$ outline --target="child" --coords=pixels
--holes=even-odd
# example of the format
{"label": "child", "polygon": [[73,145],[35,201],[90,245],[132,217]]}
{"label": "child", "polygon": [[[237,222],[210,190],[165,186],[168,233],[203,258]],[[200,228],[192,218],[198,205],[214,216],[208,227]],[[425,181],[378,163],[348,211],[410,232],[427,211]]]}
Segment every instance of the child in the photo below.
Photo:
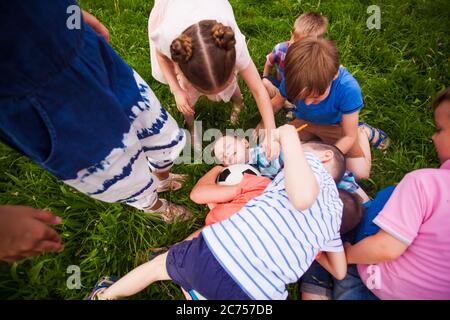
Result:
{"label": "child", "polygon": [[[285,56],[290,45],[295,42],[307,37],[315,37],[322,38],[327,30],[328,21],[326,17],[314,12],[307,12],[296,18],[290,40],[279,43],[275,46],[271,53],[267,55],[267,59],[264,67],[263,76],[263,82],[271,98],[275,97],[282,79],[284,79]],[[276,65],[275,75],[271,77],[272,69]]]}
{"label": "child", "polygon": [[151,89],[141,77],[121,59],[107,42],[107,31],[92,15],[82,12],[79,28],[68,28],[68,9],[77,5],[75,0],[26,0],[8,4],[0,1],[0,45],[2,49],[0,56],[1,86],[0,140],[25,155],[64,182],[85,194],[106,202],[125,203],[149,213],[159,215],[165,222],[173,222],[176,218],[189,219],[192,215],[187,209],[158,198],[158,192],[181,188],[184,177],[170,173],[170,169],[185,145],[186,137],[174,119],[160,103]]}
{"label": "child", "polygon": [[[310,267],[300,280],[300,290],[302,294],[302,300],[327,300],[332,298],[333,276],[316,261],[314,261]],[[361,221],[365,212],[365,208],[361,203],[361,199],[355,194],[339,188],[339,196],[343,204],[343,209],[342,220],[340,230],[341,238],[348,241],[354,236],[354,232]]]}
{"label": "child", "polygon": [[[234,16],[233,10],[229,2],[225,0],[178,0],[164,1],[156,0],[149,19],[149,37],[151,53],[152,76],[161,82],[169,85],[171,91],[174,95],[178,110],[183,113],[187,125],[191,132],[195,150],[201,150],[201,142],[194,127],[194,106],[200,96],[206,96],[213,101],[233,101],[233,109],[230,119],[233,124],[237,122],[239,113],[243,103],[241,92],[237,82],[237,73],[241,75],[248,86],[256,101],[266,128],[270,130],[275,129],[275,124],[271,102],[248,51],[244,36],[239,29]],[[279,146],[270,142],[272,137],[268,135],[266,140],[268,156],[272,158],[278,154]]]}
{"label": "child", "polygon": [[297,281],[313,261],[319,251],[327,252],[321,255],[321,262],[339,279],[347,269],[339,233],[342,205],[333,179],[341,179],[330,175],[344,170],[344,159],[336,158],[332,150],[318,151],[311,147],[302,147],[296,131],[292,126],[286,125],[275,131],[275,139],[281,143],[285,157],[285,167],[260,196],[252,200],[241,210],[228,219],[204,228],[199,237],[189,241],[185,241],[170,248],[168,253],[158,256],[149,262],[138,267],[107,289],[96,286],[91,297],[102,299],[113,299],[133,295],[155,281],[172,279],[185,290],[195,290],[208,299],[285,299],[287,295],[286,285]]}
{"label": "child", "polygon": [[372,222],[381,228],[376,234],[367,237],[354,245],[346,245],[346,254],[349,264],[357,264],[350,267],[345,280],[336,282],[334,291],[335,299],[372,299],[376,298],[393,300],[402,299],[420,300],[427,299],[448,299],[450,295],[450,275],[448,271],[450,258],[450,111],[450,88],[446,88],[433,102],[436,130],[432,137],[442,167],[416,170],[406,175],[396,187],[386,204]]}
{"label": "child", "polygon": [[369,177],[371,165],[371,156],[368,138],[362,129],[358,130],[359,118],[359,111],[363,106],[363,101],[359,85],[355,79],[340,63],[337,49],[332,42],[324,39],[307,38],[291,45],[286,56],[285,65],[285,78],[280,85],[280,94],[273,99],[275,111],[280,109],[286,99],[295,104],[295,115],[297,119],[292,123],[297,126],[308,124],[306,128],[300,132],[300,138],[305,141],[317,138],[327,143],[335,144],[347,157],[347,169],[353,172],[358,179],[365,179]]}

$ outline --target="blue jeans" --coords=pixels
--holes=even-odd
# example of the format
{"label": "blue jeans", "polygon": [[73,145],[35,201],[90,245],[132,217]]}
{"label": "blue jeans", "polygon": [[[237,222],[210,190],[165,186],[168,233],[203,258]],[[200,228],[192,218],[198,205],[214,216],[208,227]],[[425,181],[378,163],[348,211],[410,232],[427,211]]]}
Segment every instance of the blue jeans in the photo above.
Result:
{"label": "blue jeans", "polygon": [[367,287],[362,281],[359,275],[356,265],[352,265],[348,267],[348,268],[346,277],[342,280],[334,280],[333,292],[332,296],[334,300],[379,300]]}
{"label": "blue jeans", "polygon": [[[315,260],[310,267],[301,278],[300,283],[300,291],[329,297],[338,300],[379,300],[362,282],[357,271],[356,265],[349,266],[346,277],[340,281],[335,279],[318,263]],[[350,232],[342,236],[342,241],[354,244],[369,236],[376,234],[380,228],[372,222],[386,204],[395,188],[392,186],[379,191],[374,199],[365,205],[367,210],[360,224],[355,231]]]}

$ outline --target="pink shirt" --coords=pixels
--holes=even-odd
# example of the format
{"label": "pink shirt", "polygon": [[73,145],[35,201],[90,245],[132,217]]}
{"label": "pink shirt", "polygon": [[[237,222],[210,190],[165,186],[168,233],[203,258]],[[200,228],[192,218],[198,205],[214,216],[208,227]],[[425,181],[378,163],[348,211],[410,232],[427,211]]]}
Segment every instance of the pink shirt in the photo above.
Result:
{"label": "pink shirt", "polygon": [[406,175],[374,222],[382,229],[399,240],[408,245],[407,250],[396,260],[375,265],[358,265],[358,269],[361,279],[372,292],[381,299],[450,299],[450,159],[438,169],[427,169],[417,170]]}

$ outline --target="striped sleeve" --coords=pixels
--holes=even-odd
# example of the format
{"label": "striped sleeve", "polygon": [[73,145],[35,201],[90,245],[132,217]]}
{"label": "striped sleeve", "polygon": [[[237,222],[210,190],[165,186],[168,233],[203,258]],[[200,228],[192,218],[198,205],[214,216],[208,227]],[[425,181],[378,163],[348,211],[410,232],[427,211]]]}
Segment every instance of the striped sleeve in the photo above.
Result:
{"label": "striped sleeve", "polygon": [[320,161],[316,156],[311,153],[305,152],[305,157],[318,182],[319,186],[319,188],[322,186],[323,182],[323,175],[325,171],[325,169]]}

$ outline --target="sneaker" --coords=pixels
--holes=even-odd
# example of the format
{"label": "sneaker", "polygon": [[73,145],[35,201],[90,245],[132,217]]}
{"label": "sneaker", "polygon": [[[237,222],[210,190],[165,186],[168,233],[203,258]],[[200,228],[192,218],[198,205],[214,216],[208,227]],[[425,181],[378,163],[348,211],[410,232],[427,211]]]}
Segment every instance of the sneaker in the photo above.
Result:
{"label": "sneaker", "polygon": [[104,290],[108,288],[117,281],[117,278],[113,277],[102,277],[96,284],[93,290],[89,296],[88,295],[87,300],[104,300],[99,297],[99,294],[103,292]]}

